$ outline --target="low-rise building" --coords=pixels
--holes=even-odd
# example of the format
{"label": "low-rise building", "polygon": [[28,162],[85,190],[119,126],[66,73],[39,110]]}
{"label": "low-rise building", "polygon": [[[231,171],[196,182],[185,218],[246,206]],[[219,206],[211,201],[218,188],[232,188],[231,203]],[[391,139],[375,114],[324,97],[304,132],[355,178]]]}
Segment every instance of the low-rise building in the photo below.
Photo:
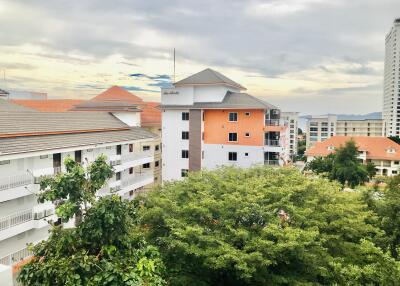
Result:
{"label": "low-rise building", "polygon": [[361,136],[382,137],[383,135],[383,119],[362,119],[360,120],[337,120],[336,135],[339,136]]}
{"label": "low-rise building", "polygon": [[325,116],[313,116],[307,120],[307,124],[306,139],[307,149],[314,145],[318,142],[321,142],[331,137],[336,135],[336,130],[337,116],[331,115]]}
{"label": "low-rise building", "polygon": [[36,195],[39,190],[40,176],[51,176],[64,171],[63,160],[68,156],[83,164],[88,164],[92,162],[100,155],[106,155],[115,172],[113,176],[102,189],[98,191],[97,196],[105,196],[111,194],[119,194],[122,198],[131,199],[137,192],[154,182],[154,173],[153,166],[155,154],[154,142],[156,135],[140,127],[138,109],[133,105],[124,109],[120,107],[111,112],[84,111],[80,112],[39,112],[12,103],[6,100],[0,100],[0,264],[9,265],[18,262],[30,255],[26,243],[35,243],[47,238],[49,226],[48,221],[55,221],[54,205],[50,202],[38,203]]}
{"label": "low-rise building", "polygon": [[359,153],[358,158],[364,163],[370,162],[374,163],[378,175],[390,176],[398,174],[400,165],[400,145],[385,137],[351,136],[334,136],[322,142],[318,142],[312,147],[306,151],[307,161],[311,161],[316,157],[324,157],[332,153],[334,153],[337,148],[344,146],[347,141],[353,140],[358,148]]}
{"label": "low-rise building", "polygon": [[179,179],[187,175],[188,171],[198,171],[202,169],[212,169],[224,165],[232,165],[240,167],[249,167],[256,164],[277,165],[283,165],[289,161],[288,142],[288,129],[281,117],[281,113],[279,108],[246,93],[242,92],[246,88],[212,69],[207,69],[174,83],[173,88],[166,88],[161,90],[163,165],[163,181]]}

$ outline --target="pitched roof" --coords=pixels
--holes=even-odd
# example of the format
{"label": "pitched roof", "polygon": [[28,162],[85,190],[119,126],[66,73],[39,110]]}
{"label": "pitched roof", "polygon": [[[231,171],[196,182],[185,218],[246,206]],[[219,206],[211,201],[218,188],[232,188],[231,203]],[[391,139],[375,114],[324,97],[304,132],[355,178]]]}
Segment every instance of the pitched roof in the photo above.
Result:
{"label": "pitched roof", "polygon": [[4,99],[0,99],[0,112],[5,112],[22,111],[31,112],[35,112],[35,110],[29,108],[16,104],[12,101]]}
{"label": "pitched roof", "polygon": [[116,112],[120,111],[131,112],[140,112],[141,110],[137,108],[137,106],[131,103],[127,103],[119,101],[97,101],[92,100],[88,101],[84,101],[76,105],[72,108],[69,110],[74,111],[97,111]]}
{"label": "pitched roof", "polygon": [[101,93],[95,97],[90,100],[103,101],[110,101],[117,100],[127,102],[132,102],[130,101],[138,102],[142,102],[143,100],[139,97],[130,92],[125,89],[118,86],[112,86],[112,87]]}
{"label": "pitched roof", "polygon": [[174,86],[195,85],[214,85],[221,84],[231,86],[237,88],[241,90],[246,90],[246,88],[222,74],[216,71],[209,68],[206,69],[188,77],[179,81],[175,83],[174,82]]}
{"label": "pitched roof", "polygon": [[85,101],[81,100],[69,99],[47,99],[45,100],[11,100],[15,103],[38,111],[45,112],[65,112],[72,108],[76,105]]}
{"label": "pitched roof", "polygon": [[127,130],[82,133],[72,134],[49,135],[35,136],[28,136],[13,138],[0,138],[0,156],[3,155],[15,154],[39,151],[78,147],[92,145],[111,143],[116,142],[131,141],[143,139],[148,139],[156,137],[156,135],[139,127],[133,127]]}
{"label": "pitched roof", "polygon": [[130,129],[127,125],[110,114],[105,112],[69,112],[61,113],[39,112],[29,112],[22,111],[18,112],[0,112],[0,137],[12,137],[40,135],[46,134],[75,133],[89,132],[122,129]]}
{"label": "pitched roof", "polygon": [[306,156],[326,156],[331,153],[335,152],[334,149],[344,146],[347,141],[352,140],[356,143],[357,147],[362,151],[366,151],[367,159],[386,160],[400,160],[400,145],[389,139],[385,137],[379,137],[357,136],[352,137],[348,136],[334,136],[322,142],[318,142],[312,147],[306,151]]}
{"label": "pitched roof", "polygon": [[200,109],[278,109],[277,107],[266,102],[258,98],[253,96],[246,93],[235,93],[228,91],[224,98],[221,102],[196,102],[192,105],[161,105],[160,108],[171,109],[179,109],[183,108]]}

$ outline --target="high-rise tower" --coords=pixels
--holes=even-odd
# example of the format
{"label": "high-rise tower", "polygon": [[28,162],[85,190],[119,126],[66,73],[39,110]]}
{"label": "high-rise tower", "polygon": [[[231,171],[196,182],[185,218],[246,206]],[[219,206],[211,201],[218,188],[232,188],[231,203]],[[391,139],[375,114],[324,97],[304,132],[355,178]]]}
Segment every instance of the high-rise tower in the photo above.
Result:
{"label": "high-rise tower", "polygon": [[399,60],[400,52],[400,18],[397,18],[394,23],[390,31],[386,36],[385,41],[385,55],[384,78],[383,114],[382,112],[384,123],[384,132],[386,136],[400,136],[400,64]]}

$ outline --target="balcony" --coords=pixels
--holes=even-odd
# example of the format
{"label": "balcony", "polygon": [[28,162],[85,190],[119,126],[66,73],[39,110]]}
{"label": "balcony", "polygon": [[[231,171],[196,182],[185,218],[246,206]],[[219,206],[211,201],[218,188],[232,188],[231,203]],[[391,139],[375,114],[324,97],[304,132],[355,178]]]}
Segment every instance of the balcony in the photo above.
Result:
{"label": "balcony", "polygon": [[278,140],[275,140],[265,139],[265,145],[267,146],[280,147],[281,145],[279,138]]}
{"label": "balcony", "polygon": [[279,160],[265,160],[264,163],[264,165],[273,166],[279,166],[280,164],[279,165]]}
{"label": "balcony", "polygon": [[0,264],[6,265],[10,265],[10,266],[23,260],[33,255],[32,251],[29,250],[28,247],[26,247],[10,254],[0,258]]}
{"label": "balcony", "polygon": [[0,231],[22,224],[29,221],[33,220],[33,212],[32,208],[27,210],[21,211],[5,217],[1,218],[0,219]]}
{"label": "balcony", "polygon": [[124,188],[135,189],[146,185],[151,183],[154,179],[154,176],[153,171],[144,171],[146,172],[139,173],[135,173],[135,176],[133,176],[124,180],[122,180],[121,187]]}
{"label": "balcony", "polygon": [[2,178],[0,178],[0,191],[2,191],[6,190],[23,186],[26,186],[30,184],[33,184],[34,180],[33,181],[33,176],[27,173],[25,174],[18,175]]}
{"label": "balcony", "polygon": [[268,126],[279,126],[283,125],[283,122],[279,119],[265,119],[265,125]]}
{"label": "balcony", "polygon": [[114,168],[115,172],[119,172],[127,169],[133,167],[148,163],[154,161],[154,153],[151,151],[143,151],[139,152],[134,152],[126,154],[120,156],[120,163],[116,165],[114,165]]}

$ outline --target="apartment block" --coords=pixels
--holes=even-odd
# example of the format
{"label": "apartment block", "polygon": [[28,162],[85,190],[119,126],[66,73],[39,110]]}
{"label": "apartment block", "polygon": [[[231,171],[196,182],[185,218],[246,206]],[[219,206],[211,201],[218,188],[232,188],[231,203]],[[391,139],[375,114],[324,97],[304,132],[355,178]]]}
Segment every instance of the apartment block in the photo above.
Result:
{"label": "apartment block", "polygon": [[224,165],[232,165],[242,167],[249,167],[256,164],[263,164],[276,166],[285,164],[289,161],[288,142],[288,129],[281,117],[280,109],[264,101],[243,92],[246,88],[212,69],[207,69],[174,83],[173,88],[164,88],[161,92],[162,126],[162,175],[163,181],[175,180],[186,176],[189,171],[197,171],[201,169],[212,169]]}
{"label": "apartment block", "polygon": [[334,136],[322,142],[318,142],[305,153],[307,157],[307,161],[311,161],[316,157],[324,157],[336,151],[339,147],[344,146],[347,141],[353,140],[358,148],[359,152],[358,158],[365,164],[371,162],[374,164],[378,175],[387,176],[391,176],[399,174],[400,160],[400,145],[385,137],[352,136]]}
{"label": "apartment block", "polygon": [[338,119],[337,116],[331,115],[327,115],[325,116],[313,116],[307,120],[307,133],[306,135],[307,149],[314,145],[317,142],[322,142],[334,136],[355,136],[378,137],[382,137],[384,132],[384,124],[382,119],[364,119],[354,120]]}
{"label": "apartment block", "polygon": [[384,74],[383,112],[382,115],[384,122],[384,136],[400,136],[400,57],[399,59],[400,51],[400,17],[394,21],[394,22],[389,32],[385,38],[385,51]]}
{"label": "apartment block", "polygon": [[288,142],[289,144],[289,153],[291,157],[292,158],[297,155],[298,141],[298,118],[299,112],[281,112],[281,117],[285,122],[288,128],[289,132]]}
{"label": "apartment block", "polygon": [[98,197],[113,194],[117,194],[126,199],[130,199],[147,186],[154,182],[154,173],[153,166],[155,155],[155,146],[156,135],[140,127],[140,117],[137,107],[114,103],[112,112],[85,111],[77,112],[39,112],[12,103],[6,100],[0,100],[0,260],[0,264],[11,265],[18,263],[30,255],[26,243],[36,243],[48,237],[49,221],[58,221],[52,202],[38,203],[36,195],[40,190],[38,184],[43,176],[52,176],[64,171],[63,161],[67,156],[84,165],[90,164],[100,155],[106,155],[109,163],[113,166],[115,174],[97,194]]}
{"label": "apartment block", "polygon": [[315,144],[315,143],[324,141],[329,138],[336,135],[337,116],[331,115],[325,116],[313,116],[307,120],[307,124],[306,139],[306,143],[307,149]]}

